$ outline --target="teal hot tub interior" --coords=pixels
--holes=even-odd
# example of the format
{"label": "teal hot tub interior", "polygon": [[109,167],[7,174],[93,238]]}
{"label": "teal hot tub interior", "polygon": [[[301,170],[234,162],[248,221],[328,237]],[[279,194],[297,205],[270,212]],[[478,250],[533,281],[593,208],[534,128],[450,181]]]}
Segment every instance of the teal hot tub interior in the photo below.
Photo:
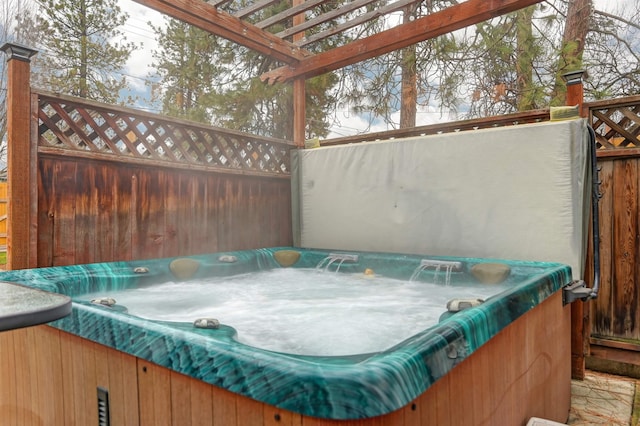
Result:
{"label": "teal hot tub interior", "polygon": [[124,307],[92,303],[86,294],[102,294],[107,298],[111,292],[151,286],[168,281],[197,280],[212,276],[221,277],[285,267],[315,269],[319,264],[341,274],[367,274],[373,270],[376,275],[406,280],[419,270],[418,281],[432,281],[449,265],[450,283],[453,293],[461,282],[486,287],[471,270],[479,264],[496,263],[491,259],[459,258],[439,258],[417,255],[343,252],[280,247],[246,251],[218,253],[185,258],[119,262],[2,272],[0,279],[70,296],[73,301],[72,315],[49,324],[56,328],[266,404],[306,416],[334,419],[362,419],[383,415],[406,406],[513,322],[571,282],[571,268],[558,263],[499,260],[510,271],[502,283],[503,291],[480,304],[454,313],[447,313],[444,305],[440,321],[384,350],[343,356],[308,356],[260,349],[238,342],[233,324],[224,323],[212,329],[194,327],[193,322],[171,322],[145,319],[128,313]]}

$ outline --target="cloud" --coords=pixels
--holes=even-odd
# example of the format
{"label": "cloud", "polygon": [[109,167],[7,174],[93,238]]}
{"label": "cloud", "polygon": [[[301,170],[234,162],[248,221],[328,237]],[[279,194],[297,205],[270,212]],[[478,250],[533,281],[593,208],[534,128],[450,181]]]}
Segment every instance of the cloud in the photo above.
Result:
{"label": "cloud", "polygon": [[[337,138],[347,136],[365,133],[386,131],[398,129],[400,120],[400,111],[393,112],[390,118],[393,125],[379,121],[370,124],[368,119],[365,116],[352,114],[345,112],[339,113],[336,118],[337,124],[332,127],[327,139]],[[418,110],[416,116],[416,126],[421,126],[458,120],[456,114],[448,111],[442,111],[436,106],[426,105],[428,106],[418,106]]]}
{"label": "cloud", "polygon": [[130,0],[120,0],[119,4],[122,10],[127,13],[129,17],[125,26],[122,30],[128,40],[141,47],[132,54],[127,62],[125,69],[126,74],[134,77],[145,78],[153,71],[151,64],[153,59],[151,54],[157,47],[157,43],[154,32],[148,24],[150,22],[157,26],[163,25],[163,15],[147,7],[134,2]]}

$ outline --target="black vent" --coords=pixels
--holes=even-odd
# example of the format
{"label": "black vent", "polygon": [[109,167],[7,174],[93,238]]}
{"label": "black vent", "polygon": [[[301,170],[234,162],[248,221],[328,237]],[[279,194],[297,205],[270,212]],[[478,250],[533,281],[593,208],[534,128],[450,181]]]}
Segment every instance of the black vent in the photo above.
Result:
{"label": "black vent", "polygon": [[110,426],[109,413],[109,408],[108,391],[101,387],[97,387],[98,412],[98,426]]}

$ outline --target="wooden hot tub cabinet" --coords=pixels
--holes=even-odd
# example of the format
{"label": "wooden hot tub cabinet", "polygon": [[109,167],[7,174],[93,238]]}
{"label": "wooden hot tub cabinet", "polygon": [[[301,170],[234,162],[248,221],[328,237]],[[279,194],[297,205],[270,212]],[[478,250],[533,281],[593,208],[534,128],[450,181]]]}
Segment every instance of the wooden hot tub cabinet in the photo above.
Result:
{"label": "wooden hot tub cabinet", "polygon": [[567,420],[570,406],[570,307],[561,304],[561,292],[557,292],[504,329],[407,406],[388,414],[370,419],[350,420],[333,420],[313,418],[274,407],[208,384],[138,358],[45,325],[0,333],[0,418],[7,424],[60,426],[96,424],[98,420],[97,387],[108,389],[110,425],[214,425],[228,426],[277,425],[300,426],[339,425],[345,426],[386,425],[465,425],[488,424],[522,425],[532,416],[563,422]]}

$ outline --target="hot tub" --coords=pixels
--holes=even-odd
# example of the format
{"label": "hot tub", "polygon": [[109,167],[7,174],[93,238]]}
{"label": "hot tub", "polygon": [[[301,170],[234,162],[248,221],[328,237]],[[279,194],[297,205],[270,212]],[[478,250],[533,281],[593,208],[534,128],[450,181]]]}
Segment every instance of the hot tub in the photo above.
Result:
{"label": "hot tub", "polygon": [[[33,361],[43,376],[59,376],[63,387],[77,390],[61,393],[63,407],[75,407],[76,416],[110,415],[125,424],[161,424],[158,408],[180,424],[192,423],[180,413],[186,409],[181,401],[187,397],[191,420],[195,412],[211,413],[207,424],[260,424],[288,422],[292,424],[361,424],[517,424],[533,416],[566,421],[570,403],[570,327],[569,308],[562,305],[561,288],[571,281],[571,268],[557,263],[498,261],[510,270],[501,291],[477,306],[449,313],[443,305],[441,320],[381,351],[337,356],[299,355],[257,348],[238,341],[233,324],[210,324],[215,328],[197,328],[190,322],[160,321],[137,317],[119,305],[105,306],[112,291],[150,287],[162,282],[237,275],[273,268],[311,268],[329,264],[330,273],[374,275],[407,280],[417,272],[419,281],[436,281],[445,274],[453,295],[461,283],[489,287],[470,272],[475,265],[497,261],[467,258],[437,258],[413,255],[339,252],[283,247],[195,256],[186,259],[167,259],[72,266],[5,272],[0,279],[72,296],[73,314],[50,325],[12,335],[0,333],[0,347],[26,348],[54,342],[54,359],[61,358],[62,371],[51,373],[51,366],[43,367],[42,359]],[[103,395],[96,406],[92,392],[90,414],[78,414],[84,403],[66,401],[82,399],[81,371],[69,372],[72,363],[65,361],[65,354],[76,355],[75,345],[91,347],[82,365],[91,365],[95,380]],[[51,413],[42,413],[39,405],[3,391],[0,395],[0,410],[5,416],[27,411],[49,423]],[[31,369],[30,361],[0,348],[0,362],[6,366],[8,358]],[[14,374],[17,388],[31,389],[35,381],[3,368],[2,374]],[[123,368],[114,380],[116,363],[134,356],[136,370]],[[137,387],[138,408],[122,394],[135,395],[123,383]],[[160,369],[166,381],[150,383],[147,375]],[[88,293],[105,295],[105,300],[93,303],[86,297]],[[456,268],[434,267],[432,261]],[[126,371],[138,377],[122,378]],[[97,363],[101,353],[106,363]],[[272,326],[287,328],[286,323]],[[228,410],[231,399],[235,408]]]}

